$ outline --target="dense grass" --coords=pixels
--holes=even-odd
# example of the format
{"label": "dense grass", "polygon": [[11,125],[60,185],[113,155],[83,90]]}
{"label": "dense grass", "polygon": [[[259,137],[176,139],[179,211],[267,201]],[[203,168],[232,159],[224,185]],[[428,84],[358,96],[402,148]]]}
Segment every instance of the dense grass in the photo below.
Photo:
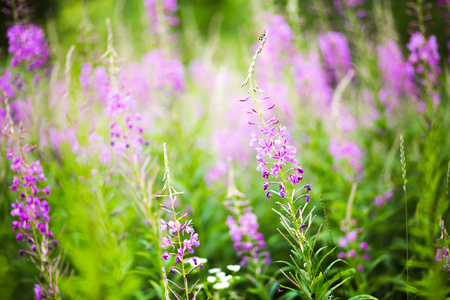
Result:
{"label": "dense grass", "polygon": [[[51,185],[49,225],[59,245],[50,256],[61,257],[60,271],[67,270],[57,283],[61,299],[166,299],[168,286],[186,298],[182,275],[171,274],[169,267],[182,265],[173,258],[163,261],[161,219],[168,221],[187,213],[186,221],[191,219],[201,245],[193,248],[195,257],[207,259],[202,270],[197,267],[187,276],[189,286],[200,280],[189,296],[190,300],[201,285],[197,299],[407,299],[447,299],[450,259],[437,255],[447,250],[448,190],[450,163],[448,133],[450,126],[448,91],[448,18],[450,7],[445,1],[370,1],[354,7],[329,1],[194,1],[180,1],[174,13],[157,0],[157,13],[149,17],[142,1],[69,1],[52,6],[53,14],[40,16],[42,8],[32,6],[33,18],[19,13],[19,23],[25,20],[42,25],[50,52],[43,67],[27,70],[27,60],[12,68],[11,62],[17,53],[4,53],[0,76],[10,71],[23,84],[0,80],[0,126],[5,129],[1,141],[0,200],[0,299],[33,299],[35,282],[44,286],[47,279],[19,249],[30,249],[33,243],[19,242],[10,224],[19,217],[11,215],[11,205],[21,194],[10,189],[14,176],[6,148],[20,153],[6,117],[9,104],[16,133],[22,125],[21,144],[38,145],[36,150],[24,153],[28,163],[39,160],[47,179],[38,189]],[[273,116],[285,127],[291,139],[279,141],[296,147],[295,157],[303,172],[300,184],[287,177],[297,162],[284,166],[279,176],[261,177],[254,147],[248,146],[254,129],[261,145],[264,135],[253,122],[269,123]],[[414,32],[419,32],[428,40],[436,34],[440,61],[414,63],[408,44]],[[244,232],[242,238],[230,233],[230,218],[237,220],[250,211],[257,217],[258,227]],[[253,254],[268,251],[271,263],[262,257],[250,261],[237,272],[226,267],[241,263],[236,251]],[[213,268],[221,268],[230,284],[222,289],[211,278]],[[325,32],[341,32],[330,52],[324,48]],[[292,194],[306,184],[311,186],[307,203],[305,196],[296,201]],[[263,159],[275,163],[278,144],[271,144]],[[173,13],[181,21],[172,27],[166,18]],[[243,250],[235,241],[251,242],[251,251]],[[5,14],[5,27],[12,27],[13,15]],[[115,92],[123,102],[120,108],[113,106]],[[170,163],[170,180],[162,144],[167,146],[166,160]],[[159,27],[152,27],[153,18],[164,20]],[[262,233],[265,246],[254,249],[262,238],[256,232]],[[295,213],[295,209],[307,206],[301,215]],[[257,65],[246,74],[252,59]],[[244,88],[239,87],[246,77],[250,80]],[[263,189],[264,181],[277,182]],[[8,95],[7,86],[14,88],[14,95]],[[116,128],[120,128],[120,137],[113,137]],[[264,133],[270,142],[279,139]],[[125,101],[131,95],[136,103]],[[264,103],[257,100],[271,95]],[[163,266],[170,281],[164,279]]]}

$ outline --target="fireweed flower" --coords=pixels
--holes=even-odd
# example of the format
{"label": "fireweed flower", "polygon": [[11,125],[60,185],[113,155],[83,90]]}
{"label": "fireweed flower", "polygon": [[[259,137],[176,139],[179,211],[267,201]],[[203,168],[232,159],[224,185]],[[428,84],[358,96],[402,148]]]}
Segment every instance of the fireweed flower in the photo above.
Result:
{"label": "fireweed flower", "polygon": [[109,93],[111,89],[111,85],[108,72],[106,70],[103,66],[100,66],[94,69],[94,76],[95,88],[97,95],[97,99],[101,102],[106,104],[107,100]]}
{"label": "fireweed flower", "polygon": [[[157,127],[157,120],[160,118],[165,118],[171,102],[178,100],[185,88],[185,80],[184,67],[180,60],[175,57],[169,56],[160,50],[154,50],[144,55],[145,56],[138,62],[132,63],[122,68],[117,74],[121,91],[125,94],[131,94],[133,98],[139,105],[139,112],[147,117],[139,122],[145,128]],[[161,99],[167,99],[162,103]]]}
{"label": "fireweed flower", "polygon": [[312,102],[316,106],[313,107],[314,111],[320,111],[322,116],[324,111],[329,111],[333,95],[332,87],[329,85],[326,72],[322,68],[320,62],[320,58],[318,54],[314,52],[310,52],[307,56],[299,55],[301,54],[296,55],[293,63],[292,72],[295,87],[301,99],[305,99],[304,104],[307,105]]}
{"label": "fireweed flower", "polygon": [[339,240],[338,245],[341,251],[339,252],[338,257],[341,259],[346,259],[356,263],[357,265],[357,270],[361,272],[364,270],[364,265],[363,267],[364,261],[370,260],[370,256],[368,252],[369,245],[365,242],[357,242],[357,234],[362,231],[358,230],[353,230],[348,232]]}
{"label": "fireweed flower", "polygon": [[109,125],[111,142],[110,143],[111,146],[119,156],[129,156],[130,161],[137,163],[137,156],[141,151],[143,145],[148,145],[148,142],[142,138],[143,129],[140,125],[141,117],[136,108],[136,102],[131,94],[124,91],[122,86],[118,79],[115,65],[117,54],[113,47],[112,40],[113,38],[109,19],[107,20],[108,32],[108,48],[103,57],[109,59],[110,66],[110,77],[108,81],[102,71],[101,77],[105,83],[102,87],[107,94],[104,112],[111,120]]}
{"label": "fireweed flower", "polygon": [[251,212],[245,212],[239,219],[235,220],[232,216],[228,216],[226,223],[230,229],[229,233],[234,244],[234,248],[237,252],[238,257],[242,258],[240,264],[242,266],[254,260],[262,258],[264,264],[270,264],[270,258],[268,252],[261,252],[266,246],[263,235],[257,231],[258,227],[257,217]]}
{"label": "fireweed flower", "polygon": [[377,207],[380,207],[385,203],[391,199],[393,195],[392,191],[388,190],[383,195],[379,195],[374,198],[374,202]]}
{"label": "fireweed flower", "polygon": [[[438,51],[438,44],[435,36],[433,35],[427,40],[421,33],[417,32],[411,35],[410,41],[407,46],[410,53],[407,61],[412,64],[417,75],[420,77],[419,84],[425,87],[426,91],[434,105],[438,105],[440,101],[438,92],[436,90],[438,83],[438,75],[442,72],[439,63],[440,57]],[[425,111],[425,103],[419,103],[417,107],[419,111]]]}
{"label": "fireweed flower", "polygon": [[165,91],[167,93],[176,93],[183,92],[185,88],[184,81],[184,68],[180,60],[164,56],[163,50],[153,50],[145,55],[142,60],[143,72],[148,75],[150,79],[148,82],[155,85],[152,89]]}
{"label": "fireweed flower", "polygon": [[344,34],[337,32],[329,32],[318,35],[318,40],[318,44],[323,56],[329,79],[331,84],[337,84],[346,74],[346,73],[352,69],[351,57],[350,50],[347,39]]}
{"label": "fireweed flower", "polygon": [[394,108],[398,108],[400,97],[414,97],[416,93],[416,88],[414,84],[414,68],[410,62],[404,60],[401,50],[393,40],[387,40],[385,45],[380,45],[376,47],[376,51],[378,58],[378,65],[382,73],[383,86],[379,93],[379,98],[380,102],[386,109],[389,113]]}
{"label": "fireweed flower", "polygon": [[136,110],[136,104],[131,95],[112,90],[108,96],[107,105],[104,110],[105,114],[112,120],[109,125],[111,141],[110,144],[119,155],[124,155],[129,149],[135,153],[139,153],[143,145],[148,145],[148,142],[144,141],[142,136],[143,132],[143,128],[140,126],[141,116]]}
{"label": "fireweed flower", "polygon": [[445,247],[441,247],[443,248],[437,248],[436,253],[435,260],[438,262],[442,263],[442,268],[446,271],[450,272],[450,258],[448,249]]}
{"label": "fireweed flower", "polygon": [[0,100],[2,99],[4,94],[10,99],[14,97],[15,93],[15,91],[14,87],[11,82],[12,80],[11,71],[10,69],[6,69],[3,75],[3,76],[0,77]]}
{"label": "fireweed flower", "polygon": [[178,9],[177,0],[144,0],[144,4],[146,11],[147,15],[151,22],[150,26],[151,32],[158,33],[158,27],[163,23],[167,23],[172,26],[175,26],[179,24],[179,19],[173,15]]}
{"label": "fireweed flower", "polygon": [[[30,260],[36,265],[44,279],[43,282],[44,285],[36,284],[34,289],[36,294],[35,300],[52,295],[52,297],[59,295],[57,283],[59,274],[57,269],[60,261],[60,256],[56,258],[52,259],[51,254],[58,244],[49,226],[50,218],[49,214],[50,210],[50,206],[46,199],[50,192],[50,186],[45,185],[46,178],[39,160],[29,163],[24,154],[34,150],[36,146],[21,145],[21,137],[16,134],[10,114],[10,109],[6,99],[7,115],[10,124],[4,129],[3,134],[13,138],[17,144],[17,150],[9,149],[6,150],[6,158],[11,161],[10,171],[15,174],[10,190],[16,193],[17,198],[12,205],[11,215],[18,218],[12,222],[12,228],[16,233],[16,239],[23,244],[27,248],[18,252],[21,256],[25,254],[30,256]],[[20,129],[19,134],[25,130]],[[9,126],[10,133],[7,132]]]}
{"label": "fireweed flower", "polygon": [[343,143],[336,139],[332,139],[330,143],[329,150],[334,159],[338,161],[341,160],[346,160],[351,168],[358,172],[362,172],[362,166],[361,161],[363,153],[355,143],[344,139]]}
{"label": "fireweed flower", "polygon": [[[50,53],[43,29],[34,24],[29,24],[25,21],[18,21],[18,14],[25,12],[23,2],[13,6],[14,1],[6,1],[12,5],[12,10],[15,11],[15,18],[16,24],[8,29],[6,35],[9,43],[8,52],[12,55],[11,64],[11,72],[16,72],[12,76],[13,85],[10,85],[6,92],[8,97],[14,96],[12,92],[13,88],[17,92],[27,87],[27,93],[19,96],[16,93],[16,98],[21,98],[23,101],[15,101],[11,104],[20,109],[14,109],[14,119],[19,120],[29,125],[37,123],[36,114],[40,93],[35,93],[33,87],[39,83],[40,75],[36,73],[32,76],[27,76],[16,67],[23,65],[26,70],[31,72],[36,71],[41,68],[47,63]],[[36,130],[35,134],[39,136],[38,127],[34,126],[27,126],[31,130]],[[41,140],[41,146],[45,146],[45,138]]]}
{"label": "fireweed flower", "polygon": [[88,92],[88,88],[91,81],[92,82],[91,76],[92,68],[92,64],[88,63],[82,65],[80,76],[79,78],[80,84],[82,88],[83,93],[85,94]]}
{"label": "fireweed flower", "polygon": [[241,259],[240,266],[248,265],[252,265],[255,269],[257,277],[262,271],[262,265],[270,264],[271,262],[269,253],[265,251],[266,245],[263,235],[257,231],[259,227],[257,216],[251,212],[251,208],[248,200],[242,200],[243,194],[238,191],[235,185],[233,168],[229,172],[229,184],[227,196],[228,200],[224,201],[225,208],[230,211],[232,215],[227,216],[226,224],[229,228],[229,234],[238,257]]}
{"label": "fireweed flower", "polygon": [[441,230],[441,236],[436,241],[440,245],[442,245],[443,241],[447,247],[443,246],[439,246],[436,250],[435,261],[441,264],[442,266],[442,271],[445,271],[450,273],[450,261],[449,250],[447,242],[449,237],[448,233],[445,227],[444,221],[442,219],[439,221],[439,225]]}
{"label": "fireweed flower", "polygon": [[[279,195],[282,198],[287,198],[288,202],[287,205],[277,202],[283,210],[287,212],[287,217],[285,214],[275,211],[280,215],[282,224],[289,231],[294,229],[300,247],[303,253],[310,226],[312,222],[312,210],[304,220],[303,215],[310,198],[308,193],[311,189],[309,185],[299,185],[303,178],[303,169],[298,165],[295,157],[296,149],[290,143],[290,138],[285,127],[278,124],[279,122],[274,116],[266,120],[267,113],[271,111],[276,105],[268,103],[269,96],[264,95],[257,97],[258,93],[263,93],[258,87],[254,79],[254,75],[256,62],[267,40],[268,32],[263,37],[261,43],[254,56],[249,68],[247,77],[240,87],[249,85],[249,92],[250,96],[239,101],[244,102],[252,99],[254,105],[246,112],[251,116],[247,123],[258,127],[257,131],[252,132],[250,146],[254,147],[257,153],[256,158],[258,162],[257,169],[265,181],[262,186],[267,198],[271,198],[275,195]],[[306,203],[302,208],[296,209],[294,203],[303,197]],[[298,236],[302,236],[301,240]]]}
{"label": "fireweed flower", "polygon": [[15,67],[20,63],[24,62],[30,72],[41,67],[47,62],[50,53],[46,39],[43,30],[35,24],[19,24],[9,28],[7,32],[7,36],[9,40],[9,47],[8,49],[9,53],[13,54],[13,58],[11,62],[11,67]]}
{"label": "fireweed flower", "polygon": [[[189,290],[188,280],[186,276],[197,268],[201,270],[204,268],[196,256],[192,256],[195,248],[199,246],[200,242],[198,236],[193,227],[193,220],[187,220],[187,212],[183,215],[175,210],[175,204],[177,199],[177,195],[183,194],[176,191],[173,186],[170,175],[169,163],[166,145],[164,142],[164,149],[165,171],[164,177],[165,183],[163,190],[169,193],[170,205],[166,205],[160,204],[162,210],[171,214],[172,219],[160,219],[160,230],[166,235],[162,237],[162,248],[164,252],[161,257],[165,260],[169,260],[175,256],[175,265],[169,268],[169,273],[177,273],[183,277],[184,286],[180,287],[175,282],[168,280],[174,285],[185,293],[185,298],[180,296],[177,292],[168,287],[169,290],[179,299],[189,299],[189,295],[192,291],[198,282],[198,279]],[[194,294],[192,298],[194,300],[202,287],[201,285]],[[185,262],[191,262],[192,267],[188,269]],[[159,197],[166,197],[161,195]]]}

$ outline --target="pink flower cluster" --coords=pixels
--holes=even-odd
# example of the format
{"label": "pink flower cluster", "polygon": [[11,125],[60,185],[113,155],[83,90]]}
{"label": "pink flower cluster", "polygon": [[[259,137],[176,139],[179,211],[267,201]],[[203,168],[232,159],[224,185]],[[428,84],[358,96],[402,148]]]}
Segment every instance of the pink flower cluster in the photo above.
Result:
{"label": "pink flower cluster", "polygon": [[[170,250],[164,252],[161,257],[165,260],[169,260],[170,256],[175,256],[175,262],[178,263],[185,262],[191,260],[194,262],[194,267],[198,267],[199,269],[203,269],[203,266],[197,262],[197,258],[193,257],[185,258],[187,250],[190,254],[194,254],[194,247],[198,247],[200,243],[198,239],[198,235],[192,227],[192,220],[185,221],[184,225],[179,221],[186,218],[188,214],[185,214],[177,219],[169,221],[161,219],[161,223],[160,228],[163,232],[167,232],[166,236],[162,236],[162,248],[165,250]],[[172,267],[168,270],[172,273],[177,272],[181,274],[179,267]],[[162,205],[163,210],[170,212],[169,207]],[[176,201],[176,197],[175,199],[172,201]]]}
{"label": "pink flower cluster", "polygon": [[151,22],[151,26],[150,28],[152,32],[157,33],[158,31],[158,26],[160,26],[161,22],[166,22],[172,26],[175,26],[179,24],[179,19],[173,15],[178,9],[177,0],[144,0],[144,4],[146,11],[147,15]]}
{"label": "pink flower cluster", "polygon": [[392,40],[388,40],[384,46],[380,45],[375,48],[378,56],[378,65],[382,73],[383,86],[379,93],[379,100],[386,108],[388,112],[399,105],[399,101],[401,97],[414,97],[417,89],[414,84],[414,68],[411,63],[404,60],[401,50],[397,44]]}
{"label": "pink flower cluster", "polygon": [[443,270],[448,271],[450,274],[450,258],[448,249],[445,247],[441,248],[439,248],[437,249],[435,259],[436,261],[441,263],[442,265]]}
{"label": "pink flower cluster", "polygon": [[[289,145],[290,141],[290,137],[286,131],[286,127],[279,125],[277,128],[272,120],[263,125],[259,125],[259,129],[266,138],[258,138],[258,135],[254,132],[252,132],[252,138],[250,142],[250,146],[254,147],[258,154],[257,154],[256,158],[259,163],[257,167],[264,179],[269,179],[270,175],[277,179],[279,177],[283,167],[288,165],[288,163],[297,164],[295,157],[296,150],[294,146]],[[266,197],[271,198],[271,193],[275,193],[279,195],[283,198],[286,197],[286,188],[282,181],[268,181],[263,184],[263,188],[266,192]],[[296,166],[287,170],[283,173],[290,173],[286,179],[290,181],[292,185],[298,184],[303,178],[303,170],[300,166]],[[270,184],[274,184],[278,186],[278,192],[269,189]],[[307,192],[310,190],[309,186],[304,186]],[[309,195],[305,195],[307,201],[309,201]]]}
{"label": "pink flower cluster", "polygon": [[264,264],[269,264],[271,261],[269,252],[261,252],[266,246],[263,235],[256,230],[260,227],[257,221],[257,216],[251,212],[246,212],[236,220],[231,216],[228,216],[226,223],[230,229],[229,233],[234,244],[234,248],[237,252],[238,257],[242,259],[239,265],[243,266],[248,263],[262,259]]}
{"label": "pink flower cluster", "polygon": [[8,51],[14,55],[10,65],[13,67],[17,66],[20,62],[25,62],[28,70],[32,71],[43,66],[47,61],[50,53],[46,39],[43,30],[35,24],[24,25],[26,24],[20,24],[9,28],[7,32],[7,36],[9,40],[9,46]]}
{"label": "pink flower cluster", "polygon": [[6,68],[4,75],[0,77],[0,99],[3,99],[4,92],[9,99],[13,98],[15,94],[15,90],[13,84],[12,86],[11,79],[12,75],[11,74],[11,70],[7,69]]}
{"label": "pink flower cluster", "polygon": [[142,61],[142,74],[146,74],[148,76],[147,81],[157,90],[162,90],[170,94],[177,92],[183,92],[185,87],[184,84],[184,69],[183,65],[179,60],[166,57],[162,50],[153,50],[145,55]]}
{"label": "pink flower cluster", "polygon": [[[45,199],[50,193],[50,186],[39,189],[37,185],[38,181],[44,182],[46,179],[41,166],[39,160],[28,164],[20,154],[15,154],[11,149],[7,149],[6,158],[12,161],[11,170],[18,175],[14,177],[10,190],[20,192],[20,201],[16,199],[16,203],[12,203],[11,215],[19,217],[19,221],[16,220],[12,222],[14,230],[20,229],[20,233],[15,236],[20,241],[26,236],[33,251],[37,250],[37,243],[34,239],[34,229],[38,229],[38,231],[42,236],[44,249],[49,249],[57,242],[53,240],[53,235],[48,226],[50,219],[48,215],[49,211],[49,204]],[[25,147],[21,150],[26,151],[31,151],[36,147]]]}
{"label": "pink flower cluster", "polygon": [[366,261],[370,259],[370,255],[367,253],[368,249],[368,244],[365,242],[357,243],[357,236],[358,230],[353,230],[346,233],[346,235],[341,238],[338,243],[338,246],[342,248],[347,248],[347,252],[342,251],[337,256],[342,259],[348,258],[359,262],[357,269],[360,272],[364,270],[364,267],[361,261],[365,260]]}
{"label": "pink flower cluster", "polygon": [[323,56],[326,68],[328,72],[329,79],[332,84],[338,84],[350,69],[352,69],[351,55],[350,50],[346,36],[344,34],[337,32],[328,32],[319,35],[317,39],[318,39],[318,44]]}
{"label": "pink flower cluster", "polygon": [[383,195],[379,195],[375,197],[374,201],[376,206],[379,207],[381,206],[392,198],[393,194],[392,191],[388,190]]}
{"label": "pink flower cluster", "polygon": [[[50,193],[50,186],[40,187],[38,183],[46,181],[44,173],[39,160],[35,161],[30,164],[26,162],[23,154],[33,150],[36,146],[30,147],[26,145],[20,148],[20,153],[14,153],[11,149],[7,149],[6,158],[12,161],[11,171],[16,174],[10,187],[12,191],[17,192],[19,196],[12,205],[11,215],[19,218],[16,220],[12,221],[12,229],[18,232],[15,238],[19,241],[26,241],[27,250],[20,250],[18,254],[22,256],[26,253],[31,256],[31,261],[42,271],[48,267],[51,274],[54,261],[51,260],[50,254],[58,244],[54,237],[52,232],[49,227],[50,218],[49,213],[50,209],[49,204],[45,199]],[[50,282],[46,293],[39,284],[35,284],[36,299],[40,299],[46,295],[51,295],[57,291],[55,286]]]}
{"label": "pink flower cluster", "polygon": [[[428,80],[429,86],[428,88],[434,89],[438,84],[438,76],[441,72],[441,69],[439,65],[440,56],[438,52],[438,45],[436,37],[433,35],[427,40],[421,33],[417,32],[411,35],[410,41],[407,46],[410,52],[408,59],[408,62],[414,66],[416,72],[421,78],[419,82],[423,87]],[[438,92],[431,90],[429,91],[431,99],[434,104],[439,104],[440,100]],[[424,111],[425,107],[423,103],[420,103],[418,107],[418,111]]]}
{"label": "pink flower cluster", "polygon": [[297,92],[306,106],[309,103],[313,103],[316,107],[312,107],[313,111],[317,111],[320,116],[330,108],[333,95],[333,90],[329,84],[326,72],[321,68],[320,57],[316,52],[311,52],[306,56],[299,54],[296,55],[293,63],[292,72],[294,82]]}
{"label": "pink flower cluster", "polygon": [[[110,144],[118,154],[123,155],[129,148],[135,152],[140,150],[143,145],[148,145],[148,142],[144,140],[142,136],[143,132],[143,128],[141,125],[142,118],[138,112],[137,103],[130,92],[125,92],[126,88],[119,79],[118,89],[114,87],[110,80],[109,75],[104,67],[98,67],[93,70],[91,64],[86,64],[82,66],[80,78],[80,83],[85,94],[88,94],[91,89],[95,90],[97,99],[105,105],[104,112],[111,120],[109,125],[111,141]],[[104,151],[102,146],[102,161],[109,162],[108,154]]]}
{"label": "pink flower cluster", "polygon": [[143,128],[138,124],[141,120],[141,116],[135,109],[135,102],[130,94],[124,94],[119,91],[112,90],[109,94],[106,107],[104,111],[108,117],[115,121],[110,122],[109,129],[110,127],[111,145],[118,153],[125,153],[129,148],[135,151],[140,151],[141,147],[149,144],[142,138]]}
{"label": "pink flower cluster", "polygon": [[362,167],[361,161],[363,153],[355,143],[350,141],[346,140],[342,142],[336,139],[332,139],[330,143],[329,150],[334,159],[339,160],[347,160],[350,166],[354,169],[361,173]]}

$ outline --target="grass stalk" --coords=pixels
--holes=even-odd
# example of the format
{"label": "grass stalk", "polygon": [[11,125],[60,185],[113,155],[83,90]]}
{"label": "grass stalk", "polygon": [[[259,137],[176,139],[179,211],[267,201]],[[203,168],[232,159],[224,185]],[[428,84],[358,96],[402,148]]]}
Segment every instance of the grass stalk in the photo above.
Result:
{"label": "grass stalk", "polygon": [[407,284],[407,299],[409,299],[409,289],[408,291],[409,283],[409,241],[408,220],[407,195],[406,186],[407,181],[406,176],[406,162],[405,158],[404,139],[402,133],[400,136],[400,155],[402,168],[403,186],[405,205],[405,218],[406,222],[405,226],[406,232],[406,262]]}

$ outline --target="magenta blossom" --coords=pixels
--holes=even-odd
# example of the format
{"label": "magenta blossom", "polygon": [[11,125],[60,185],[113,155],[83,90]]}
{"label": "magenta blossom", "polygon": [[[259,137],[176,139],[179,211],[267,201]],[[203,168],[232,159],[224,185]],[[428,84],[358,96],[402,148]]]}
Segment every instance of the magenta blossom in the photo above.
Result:
{"label": "magenta blossom", "polygon": [[3,76],[0,77],[0,99],[3,99],[4,92],[9,99],[13,98],[15,94],[15,90],[13,84],[12,86],[11,77],[11,71],[10,69],[6,69],[3,75]]}
{"label": "magenta blossom", "polygon": [[334,159],[339,160],[346,160],[351,167],[361,173],[362,169],[361,161],[363,153],[355,143],[350,141],[344,140],[346,141],[341,142],[336,139],[332,139],[330,143],[329,150]]}
{"label": "magenta blossom", "polygon": [[261,252],[266,246],[263,235],[257,231],[258,227],[257,217],[251,212],[247,212],[239,217],[237,221],[231,216],[228,216],[226,223],[230,229],[229,233],[234,244],[234,247],[237,252],[238,257],[241,258],[241,266],[252,261],[257,261],[262,258],[264,264],[270,264],[270,256],[268,252]]}
{"label": "magenta blossom", "polygon": [[[438,76],[441,72],[441,69],[439,65],[440,56],[438,52],[438,45],[436,37],[433,35],[427,40],[421,33],[417,32],[411,35],[411,39],[407,46],[410,52],[408,59],[408,62],[413,65],[417,75],[420,77],[419,83],[423,86],[427,86],[427,92],[430,97],[433,104],[439,104],[440,100],[438,92],[435,90],[439,82]],[[419,102],[418,110],[423,112],[424,108],[422,103],[422,109]]]}
{"label": "magenta blossom", "polygon": [[348,252],[342,251],[338,254],[339,259],[343,259],[347,258],[353,262],[358,263],[357,270],[361,273],[364,269],[363,265],[362,263],[370,259],[370,255],[368,253],[369,244],[365,242],[357,243],[357,238],[358,230],[354,230],[347,232],[345,236],[341,237],[337,245],[344,250]]}
{"label": "magenta blossom", "polygon": [[58,245],[51,230],[49,225],[50,219],[50,205],[46,200],[50,192],[50,186],[45,184],[46,178],[39,160],[34,161],[30,163],[26,159],[25,154],[34,150],[37,146],[22,145],[22,137],[16,135],[22,133],[22,129],[15,133],[14,128],[10,128],[10,133],[7,132],[9,126],[13,126],[10,114],[10,107],[6,103],[8,125],[2,133],[6,136],[14,138],[18,146],[18,150],[6,149],[6,159],[11,161],[10,171],[15,175],[9,189],[16,194],[16,199],[12,204],[11,215],[15,217],[12,223],[12,230],[16,232],[15,236],[18,241],[22,243],[28,250],[20,250],[18,255],[23,256],[25,252],[30,257],[29,260],[34,263],[41,273],[48,275],[46,282],[50,287],[48,293],[42,289],[39,285],[35,285],[35,291],[36,295],[35,299],[39,299],[52,293],[58,293],[55,275],[60,258],[52,258],[51,254]]}
{"label": "magenta blossom", "polygon": [[352,69],[352,66],[350,50],[347,39],[344,34],[337,32],[327,32],[318,36],[318,44],[323,56],[326,68],[329,74],[329,78],[331,83],[335,84],[339,83],[344,77],[348,71]]}
{"label": "magenta blossom", "polygon": [[158,33],[158,29],[162,22],[167,23],[172,26],[175,26],[179,24],[179,19],[173,15],[178,9],[177,0],[144,0],[144,4],[146,11],[148,17],[151,23],[150,30],[155,33]]}
{"label": "magenta blossom", "polygon": [[417,92],[417,90],[414,84],[414,68],[410,62],[404,60],[401,50],[395,42],[389,39],[384,46],[377,46],[376,50],[378,57],[378,65],[382,73],[383,86],[379,93],[379,100],[385,107],[388,112],[399,105],[399,101],[401,97],[414,97]]}
{"label": "magenta blossom", "polygon": [[7,30],[7,35],[9,42],[9,46],[8,51],[14,55],[10,65],[14,67],[23,62],[27,65],[28,70],[32,71],[41,67],[47,62],[50,52],[43,30],[36,25],[32,24],[26,25],[23,24],[19,25],[15,25]]}

